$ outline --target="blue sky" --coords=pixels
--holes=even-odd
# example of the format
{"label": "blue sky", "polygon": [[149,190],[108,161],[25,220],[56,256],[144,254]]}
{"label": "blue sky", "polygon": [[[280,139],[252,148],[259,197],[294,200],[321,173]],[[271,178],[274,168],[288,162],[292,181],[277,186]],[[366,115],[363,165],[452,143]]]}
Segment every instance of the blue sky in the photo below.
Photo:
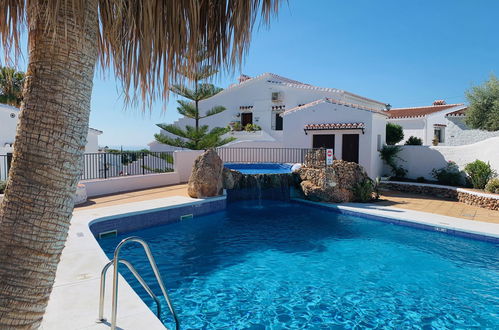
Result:
{"label": "blue sky", "polygon": [[[472,84],[480,84],[492,73],[499,74],[499,0],[415,0],[411,1],[389,0],[313,0],[289,0],[281,9],[277,18],[273,20],[269,28],[255,29],[249,52],[241,68],[235,70],[235,74],[219,76],[218,86],[225,87],[243,73],[253,76],[266,72],[270,72],[315,85],[342,89],[391,104],[395,107],[428,105],[435,99],[444,99],[449,103],[465,102],[464,93]],[[155,124],[161,122],[171,122],[177,118],[174,98],[170,99],[166,112],[162,112],[162,103],[158,102],[150,112],[142,113],[139,108],[124,109],[119,83],[109,76],[104,79],[98,74],[95,79],[90,126],[104,131],[100,138],[100,145],[119,146],[145,146],[158,130]]]}

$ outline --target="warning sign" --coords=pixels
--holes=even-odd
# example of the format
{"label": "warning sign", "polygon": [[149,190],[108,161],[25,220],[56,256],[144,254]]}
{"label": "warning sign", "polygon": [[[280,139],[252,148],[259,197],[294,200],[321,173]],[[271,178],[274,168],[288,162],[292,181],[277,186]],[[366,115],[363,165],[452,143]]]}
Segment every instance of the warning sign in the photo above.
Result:
{"label": "warning sign", "polygon": [[326,149],[326,164],[328,165],[332,165],[333,163],[333,158],[334,156],[333,149]]}

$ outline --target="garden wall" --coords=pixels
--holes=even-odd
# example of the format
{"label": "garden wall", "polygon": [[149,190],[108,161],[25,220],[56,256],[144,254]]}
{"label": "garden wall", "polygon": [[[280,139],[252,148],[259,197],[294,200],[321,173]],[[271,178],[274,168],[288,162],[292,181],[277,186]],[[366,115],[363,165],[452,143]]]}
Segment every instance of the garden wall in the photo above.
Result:
{"label": "garden wall", "polygon": [[79,182],[86,186],[87,196],[90,197],[128,191],[138,190],[176,184],[188,182],[194,161],[203,151],[182,150],[173,152],[174,162],[174,172],[165,173],[116,177],[105,179],[86,180]]}
{"label": "garden wall", "polygon": [[[431,169],[444,167],[447,161],[452,161],[456,162],[460,169],[464,169],[465,165],[478,159],[487,162],[499,173],[499,137],[495,137],[472,144],[457,146],[403,146],[399,155],[404,161],[398,163],[408,170],[407,177],[414,179],[421,177],[432,180]],[[384,173],[390,173],[389,169],[385,166]]]}
{"label": "garden wall", "polygon": [[455,200],[466,204],[494,210],[499,210],[499,194],[491,194],[474,191],[461,188],[439,185],[418,183],[414,183],[391,181],[383,181],[380,187],[386,189],[405,192],[409,193],[420,194]]}

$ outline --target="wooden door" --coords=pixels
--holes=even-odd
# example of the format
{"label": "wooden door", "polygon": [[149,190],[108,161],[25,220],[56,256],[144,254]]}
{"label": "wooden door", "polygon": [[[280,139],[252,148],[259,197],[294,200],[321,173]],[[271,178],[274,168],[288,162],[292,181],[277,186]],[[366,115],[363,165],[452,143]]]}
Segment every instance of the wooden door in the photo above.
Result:
{"label": "wooden door", "polygon": [[352,162],[358,163],[359,161],[359,134],[343,134],[342,147],[342,160]]}
{"label": "wooden door", "polygon": [[241,124],[243,128],[248,124],[252,124],[253,122],[253,114],[251,113],[242,113],[241,116]]}
{"label": "wooden door", "polygon": [[335,134],[314,134],[313,137],[313,148],[327,148],[334,149],[335,138]]}

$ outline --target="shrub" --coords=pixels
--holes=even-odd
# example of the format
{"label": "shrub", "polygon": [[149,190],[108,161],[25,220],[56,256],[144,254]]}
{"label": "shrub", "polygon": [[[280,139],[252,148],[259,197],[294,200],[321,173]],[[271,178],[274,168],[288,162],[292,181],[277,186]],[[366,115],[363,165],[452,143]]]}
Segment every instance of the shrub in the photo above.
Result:
{"label": "shrub", "polygon": [[433,169],[431,173],[433,177],[440,183],[446,185],[456,186],[461,185],[463,176],[456,163],[452,161],[448,161],[446,166],[439,169]]}
{"label": "shrub", "polygon": [[0,181],[0,194],[3,194],[5,190],[6,186],[6,182],[4,181]]}
{"label": "shrub", "polygon": [[240,122],[234,122],[232,126],[233,130],[236,131],[240,131],[242,130],[242,126]]}
{"label": "shrub", "polygon": [[417,177],[416,180],[417,182],[424,183],[426,182],[426,179],[424,177],[420,176],[421,177]]}
{"label": "shrub", "polygon": [[368,179],[365,179],[365,180],[361,182],[356,184],[353,190],[354,196],[356,201],[361,202],[368,202],[372,200],[373,198],[373,193],[375,192],[374,187],[372,180]]}
{"label": "shrub", "polygon": [[422,139],[414,136],[411,136],[406,140],[405,145],[421,145],[423,144]]}
{"label": "shrub", "polygon": [[499,178],[493,178],[489,180],[485,187],[485,190],[488,192],[499,194]]}
{"label": "shrub", "polygon": [[488,181],[496,175],[495,171],[493,171],[489,163],[484,162],[479,160],[475,160],[474,162],[467,164],[464,170],[468,176],[472,184],[473,188],[480,189],[484,189]]}
{"label": "shrub", "polygon": [[244,128],[244,130],[248,132],[252,132],[261,130],[261,127],[259,125],[255,124],[247,124]]}
{"label": "shrub", "polygon": [[397,155],[401,150],[400,146],[392,146],[385,145],[380,151],[380,156],[383,161],[390,167],[393,175],[398,178],[403,178],[407,175],[407,170],[397,164],[397,160],[403,160]]}
{"label": "shrub", "polygon": [[403,130],[402,126],[392,123],[387,123],[386,126],[386,143],[389,145],[394,145],[403,140],[404,136]]}

